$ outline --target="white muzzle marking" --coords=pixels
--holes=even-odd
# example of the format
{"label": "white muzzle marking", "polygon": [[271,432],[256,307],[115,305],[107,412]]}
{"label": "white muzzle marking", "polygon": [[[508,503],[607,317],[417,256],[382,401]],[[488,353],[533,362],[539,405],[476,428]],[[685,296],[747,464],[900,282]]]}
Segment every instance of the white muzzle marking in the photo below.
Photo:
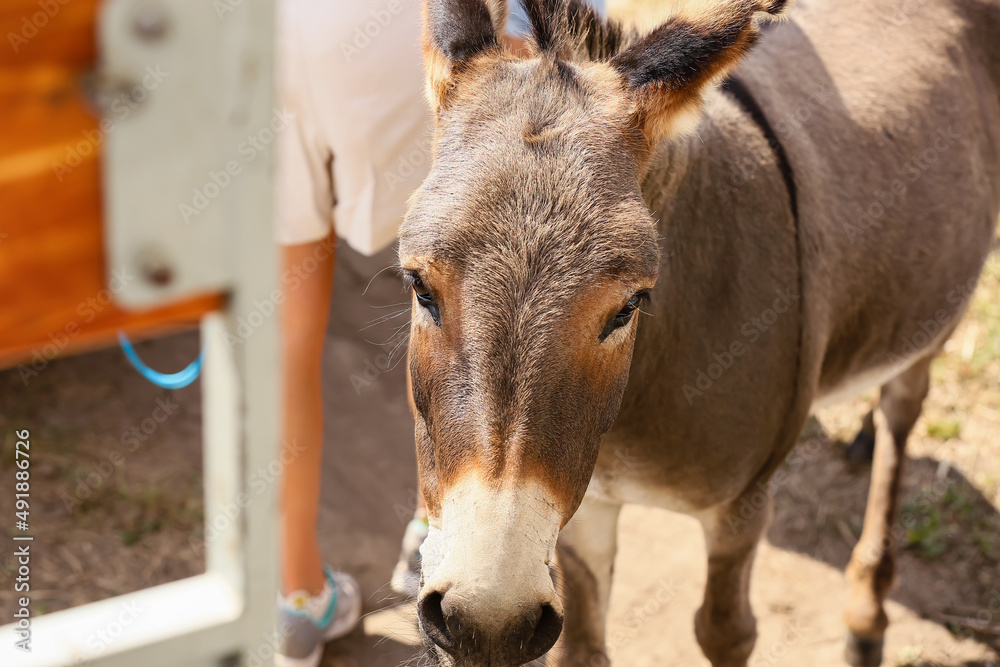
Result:
{"label": "white muzzle marking", "polygon": [[513,609],[532,608],[540,602],[549,603],[558,613],[562,611],[550,574],[561,519],[554,503],[548,500],[545,488],[536,481],[495,488],[471,476],[446,491],[438,523],[432,520],[428,535],[421,548],[424,591],[453,592],[466,600],[466,610],[476,613],[479,622],[487,626],[491,619],[505,619]]}

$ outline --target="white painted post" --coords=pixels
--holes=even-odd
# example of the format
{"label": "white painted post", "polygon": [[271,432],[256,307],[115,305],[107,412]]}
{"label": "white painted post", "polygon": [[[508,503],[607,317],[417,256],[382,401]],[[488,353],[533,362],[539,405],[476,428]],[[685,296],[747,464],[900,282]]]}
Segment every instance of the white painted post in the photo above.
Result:
{"label": "white painted post", "polygon": [[[208,316],[201,326],[206,353],[203,372],[206,574],[33,618],[31,651],[28,655],[14,648],[14,625],[0,626],[0,664],[4,667],[50,667],[87,664],[96,667],[218,667],[222,665],[271,666],[274,651],[275,601],[277,586],[277,481],[260,492],[246,488],[249,474],[279,460],[279,323],[276,311],[253,322],[249,332],[238,325],[278,288],[277,252],[272,234],[272,150],[261,151],[252,161],[240,161],[240,169],[201,219],[186,225],[177,212],[192,178],[205,180],[202,165],[224,167],[242,138],[269,126],[276,110],[272,101],[274,0],[160,0],[107,0],[102,11],[102,45],[112,77],[142,71],[150,60],[175,63],[171,82],[149,92],[147,105],[106,136],[105,184],[108,216],[110,266],[134,265],[139,240],[162,251],[184,280],[161,294],[145,284],[122,296],[123,302],[145,306],[220,287],[231,294],[226,311]],[[165,44],[136,38],[137,15],[151,9],[166,16]],[[196,80],[202,74],[210,81],[223,80],[221,89]],[[217,112],[198,115],[205,107]]]}

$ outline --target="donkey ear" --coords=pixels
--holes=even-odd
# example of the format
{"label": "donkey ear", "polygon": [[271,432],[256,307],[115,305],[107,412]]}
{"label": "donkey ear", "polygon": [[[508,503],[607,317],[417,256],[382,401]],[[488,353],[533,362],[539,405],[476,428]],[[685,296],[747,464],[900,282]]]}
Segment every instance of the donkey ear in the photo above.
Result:
{"label": "donkey ear", "polygon": [[423,47],[429,100],[435,112],[439,109],[452,85],[455,74],[462,66],[477,56],[489,50],[499,48],[498,29],[506,21],[506,2],[502,0],[425,0],[423,22]]}
{"label": "donkey ear", "polygon": [[695,125],[706,90],[733,70],[755,42],[759,34],[759,20],[780,16],[792,4],[792,0],[735,0],[707,5],[696,0],[643,38],[611,59],[610,63],[624,79],[627,89],[634,95],[636,119],[647,141],[652,144],[663,137],[680,134]]}

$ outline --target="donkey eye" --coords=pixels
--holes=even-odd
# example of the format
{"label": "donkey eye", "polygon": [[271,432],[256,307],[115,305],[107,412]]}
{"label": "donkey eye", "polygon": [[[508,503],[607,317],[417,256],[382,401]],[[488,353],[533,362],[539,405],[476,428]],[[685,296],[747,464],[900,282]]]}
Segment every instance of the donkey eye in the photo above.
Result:
{"label": "donkey eye", "polygon": [[430,292],[418,275],[414,275],[411,280],[412,288],[418,300],[423,303],[426,302],[430,302],[431,298]]}
{"label": "donkey eye", "polygon": [[634,314],[644,302],[649,300],[649,295],[647,291],[641,291],[633,295],[618,314],[608,321],[599,338],[602,343],[613,331],[628,324],[631,320]]}
{"label": "donkey eye", "polygon": [[437,326],[441,325],[439,308],[433,295],[423,282],[419,275],[408,271],[404,276],[404,280],[413,291],[419,305],[426,308]]}

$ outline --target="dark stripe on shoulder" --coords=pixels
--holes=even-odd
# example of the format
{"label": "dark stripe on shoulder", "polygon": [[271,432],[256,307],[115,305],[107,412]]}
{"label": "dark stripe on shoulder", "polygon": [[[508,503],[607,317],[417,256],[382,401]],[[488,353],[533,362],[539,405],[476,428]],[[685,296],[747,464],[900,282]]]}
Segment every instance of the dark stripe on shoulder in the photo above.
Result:
{"label": "dark stripe on shoulder", "polygon": [[734,77],[730,77],[722,84],[722,90],[733,98],[761,129],[775,155],[789,195],[792,212],[797,224],[798,218],[797,191],[793,171],[786,152],[778,137],[763,111],[751,93],[741,81]]}

